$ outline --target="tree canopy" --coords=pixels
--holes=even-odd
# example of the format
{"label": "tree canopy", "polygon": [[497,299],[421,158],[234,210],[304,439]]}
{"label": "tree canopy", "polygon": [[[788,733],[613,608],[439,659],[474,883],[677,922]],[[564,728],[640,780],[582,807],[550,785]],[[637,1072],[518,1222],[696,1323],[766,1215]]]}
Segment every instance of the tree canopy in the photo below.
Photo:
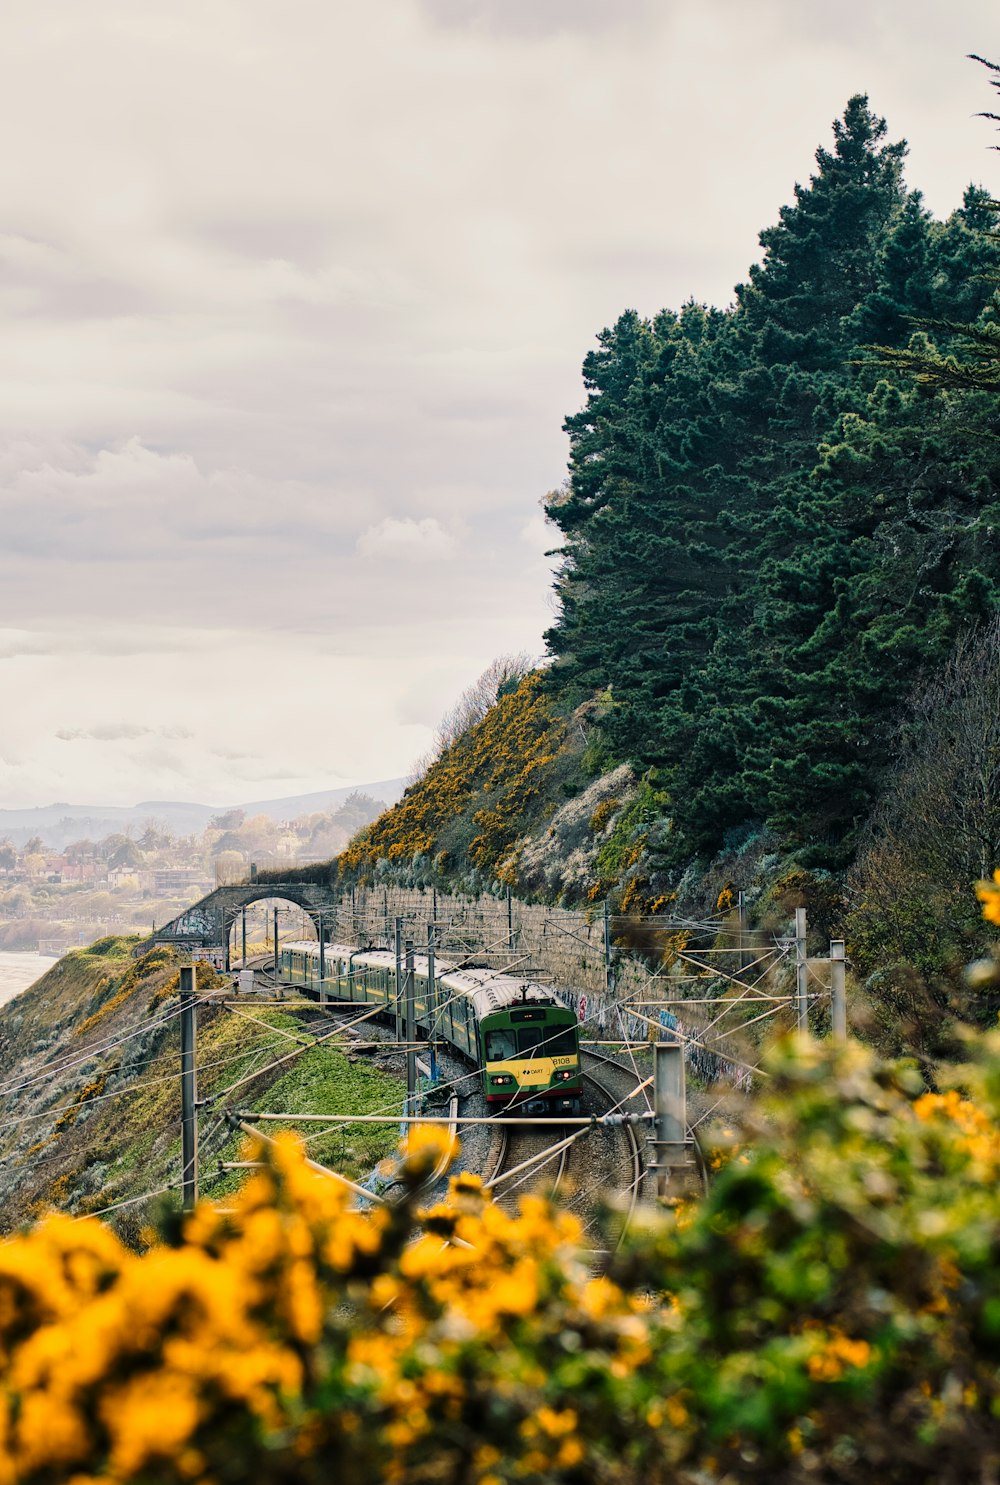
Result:
{"label": "tree canopy", "polygon": [[891,756],[894,718],[917,673],[939,664],[965,626],[997,611],[997,543],[1000,530],[1000,404],[989,380],[914,378],[913,356],[957,360],[977,335],[996,347],[995,276],[1000,266],[996,208],[984,190],[969,186],[961,208],[936,221],[903,179],[905,143],[889,141],[886,124],[858,94],[834,125],[832,147],[817,150],[815,172],[760,236],[762,254],[726,311],[690,303],[647,320],[630,309],[602,333],[583,365],[586,405],[565,420],[571,448],[568,482],[546,507],[563,536],[558,615],[546,638],[554,659],[550,684],[571,697],[601,691],[609,698],[602,727],[610,757],[655,767],[672,791],[675,826],[668,849],[678,861],[719,844],[727,833],[766,823],[793,839],[823,840],[835,856],[866,814]]}

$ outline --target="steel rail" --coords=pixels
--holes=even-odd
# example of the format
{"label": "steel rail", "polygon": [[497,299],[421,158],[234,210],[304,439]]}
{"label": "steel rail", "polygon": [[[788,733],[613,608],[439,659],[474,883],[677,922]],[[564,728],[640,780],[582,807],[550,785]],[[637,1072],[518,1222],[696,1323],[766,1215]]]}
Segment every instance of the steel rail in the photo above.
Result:
{"label": "steel rail", "polygon": [[[612,1251],[617,1252],[624,1241],[634,1216],[645,1178],[645,1168],[640,1144],[632,1124],[623,1124],[629,1144],[631,1160],[632,1178],[627,1188],[629,1195],[629,1205],[624,1217],[622,1228]],[[612,1092],[590,1073],[584,1071],[582,1075],[610,1102],[615,1110],[646,1087],[640,1080],[635,1089],[622,1100],[618,1100]],[[633,1076],[630,1070],[609,1058],[602,1057],[598,1054],[587,1053],[623,1072],[628,1076]]]}
{"label": "steel rail", "polygon": [[[525,1159],[509,1170],[502,1169],[509,1148],[508,1143],[502,1144],[499,1155],[495,1157],[492,1170],[484,1185],[491,1190],[516,1176],[522,1176],[516,1185],[522,1185],[529,1172],[559,1157],[559,1165],[554,1178],[551,1194],[556,1195],[565,1177],[569,1164],[572,1149],[589,1129],[602,1125],[604,1116],[593,1114],[581,1129],[579,1120],[568,1119],[560,1121],[516,1121],[523,1127],[534,1127],[543,1122],[551,1123],[558,1122],[573,1128],[573,1133]],[[645,1175],[641,1153],[641,1147],[631,1123],[624,1120],[614,1126],[625,1128],[630,1151],[632,1176],[627,1188],[630,1198],[629,1205],[616,1248],[623,1240],[633,1216]],[[645,1088],[646,1084],[640,1079],[631,1094],[620,1100],[591,1074],[581,1070],[581,1076],[593,1085],[609,1104],[608,1117],[614,1117],[623,1103]],[[598,1058],[630,1076],[634,1076],[628,1069],[608,1058]]]}
{"label": "steel rail", "polygon": [[[450,1144],[444,1149],[433,1170],[421,1187],[421,1191],[431,1192],[436,1184],[445,1176],[451,1163],[452,1155]],[[453,1143],[457,1131],[459,1097],[453,1092],[449,1100],[448,1129]]]}
{"label": "steel rail", "polygon": [[497,1124],[498,1137],[496,1153],[492,1157],[491,1167],[488,1174],[482,1177],[484,1189],[492,1189],[504,1167],[509,1149],[510,1139],[507,1126]]}
{"label": "steel rail", "polygon": [[496,1174],[487,1187],[491,1190],[514,1176],[546,1163],[559,1153],[561,1157],[552,1190],[555,1193],[565,1173],[570,1149],[580,1136],[577,1132],[563,1140],[549,1146],[533,1155],[528,1157],[515,1166],[501,1174]]}

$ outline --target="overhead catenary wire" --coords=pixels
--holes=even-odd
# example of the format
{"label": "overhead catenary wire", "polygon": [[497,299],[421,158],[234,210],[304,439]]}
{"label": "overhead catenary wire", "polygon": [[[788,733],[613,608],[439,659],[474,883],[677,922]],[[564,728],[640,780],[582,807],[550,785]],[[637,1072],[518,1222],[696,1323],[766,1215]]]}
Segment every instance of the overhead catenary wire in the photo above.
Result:
{"label": "overhead catenary wire", "polygon": [[[751,963],[742,967],[742,980],[726,973],[722,965],[705,964],[705,958],[733,954],[735,950],[723,949],[690,950],[681,957],[699,973],[681,976],[653,975],[646,980],[646,992],[655,985],[667,987],[679,979],[695,981],[706,976],[725,979],[739,988],[739,994],[729,997],[662,997],[650,1002],[640,1000],[642,989],[618,996],[614,1007],[621,1025],[622,1035],[621,1045],[638,1083],[627,1098],[643,1097],[648,1109],[650,1079],[642,1080],[636,1061],[633,1042],[628,1034],[624,1017],[626,1012],[650,1028],[658,1026],[653,1017],[641,1015],[636,1002],[656,1008],[712,1005],[718,1012],[705,1027],[674,1033],[677,1040],[688,1047],[712,1053],[715,1044],[776,1014],[793,998],[768,994],[760,989],[767,976],[789,951],[787,947],[780,944],[757,955]],[[265,1029],[270,1035],[254,1047],[249,1047],[240,1055],[253,1058],[259,1065],[244,1068],[239,1077],[201,1101],[201,1107],[216,1108],[241,1088],[284,1067],[303,1052],[317,1046],[336,1048],[339,1040],[348,1038],[351,1028],[379,1015],[384,1008],[383,1003],[367,1004],[361,1014],[346,1020],[338,1016],[336,1025],[317,1033],[310,1030],[301,1034],[282,1026],[276,1026],[251,1013],[255,1007],[226,1004],[222,997],[232,992],[228,986],[199,994],[198,1004],[222,1004],[230,1013]],[[486,957],[493,960],[492,968],[477,964],[479,983],[486,984],[506,975],[515,975],[531,962],[532,951],[511,955],[507,930],[493,939],[487,933],[485,945],[474,942],[477,930],[471,918],[457,914],[437,924],[457,937],[460,926],[466,940],[459,955],[442,937],[437,945],[439,978],[464,970]],[[13,1082],[3,1091],[22,1092],[54,1078],[67,1077],[77,1068],[89,1061],[108,1056],[137,1037],[170,1025],[179,1014],[179,1009],[171,1009],[122,1035],[102,1039],[84,1048],[76,1049],[40,1070],[38,1074],[20,1083]],[[150,1088],[172,1080],[166,1076],[144,1080],[97,1095],[81,1103],[73,1102],[25,1116],[16,1123],[53,1117],[74,1109],[84,1109],[90,1104]],[[746,1006],[765,1001],[770,1008],[741,1025],[719,1032],[715,1030],[720,1021],[742,1005]],[[674,920],[664,915],[662,926],[690,930],[724,932],[727,928],[719,921]],[[767,1076],[757,1067],[720,1051],[722,1069],[741,1070],[756,1076]],[[437,1085],[440,1090],[460,1088],[482,1076],[482,1068],[477,1068]],[[341,983],[354,984],[365,975],[365,967],[358,964],[339,977]],[[265,1060],[270,1050],[282,1041],[296,1043],[285,1055]],[[225,1057],[206,1063],[199,1071],[208,1071],[231,1064],[233,1058]],[[280,1011],[286,1007],[281,1000],[255,1002],[269,1011]],[[438,1018],[461,996],[456,993],[449,996],[435,1011]],[[204,1139],[213,1141],[225,1127],[216,1121]],[[594,1126],[587,1124],[570,1137],[570,1144]],[[747,984],[746,974],[755,970],[760,974],[752,984]],[[579,914],[580,922],[590,928],[591,924],[586,914]],[[328,1009],[314,1001],[302,1004],[324,1010]],[[324,1131],[308,1134],[306,1139],[321,1138]],[[566,933],[559,924],[548,924],[555,931]],[[358,1115],[343,1116],[349,1122],[356,1122]],[[358,916],[352,914],[352,928],[359,924]],[[818,981],[817,973],[809,966],[811,978]],[[616,915],[616,922],[626,922],[625,915]],[[140,1066],[158,1059],[150,1058],[134,1065]],[[824,984],[819,999],[829,993]],[[417,918],[421,914],[412,911],[407,917]],[[502,957],[503,963],[496,965],[497,957]],[[619,1109],[626,1098],[614,1106]],[[395,1106],[386,1104],[387,1111]]]}
{"label": "overhead catenary wire", "polygon": [[382,1006],[376,1006],[362,1015],[343,1025],[338,1025],[328,1032],[316,1037],[311,1042],[303,1042],[286,1055],[277,1059],[254,1072],[245,1074],[227,1087],[211,1096],[210,1103],[216,1104],[246,1083],[287,1062],[306,1051],[321,1044],[372,1017],[381,1010]]}
{"label": "overhead catenary wire", "polygon": [[[444,1085],[445,1087],[457,1085],[458,1084],[470,1080],[478,1074],[474,1072],[457,1079],[451,1080],[451,1083]],[[627,1096],[632,1097],[641,1090],[647,1090],[651,1079],[648,1079],[644,1081],[639,1079],[637,1088]],[[328,1130],[323,1130],[321,1131],[317,1131],[316,1134],[308,1135],[306,1139],[321,1138]],[[631,1046],[626,1040],[626,1044],[628,1047],[630,1058],[633,1064],[633,1070],[638,1079],[637,1069],[635,1068],[634,1057],[631,1056]],[[748,1070],[756,1072],[757,1068],[751,1069],[747,1068],[746,1064],[740,1064]],[[646,1097],[647,1107],[649,1101],[648,1096],[648,1092],[646,1092]],[[392,1116],[394,1123],[397,1116],[394,1112]],[[344,1116],[344,1122],[348,1121],[349,1116]],[[730,1062],[735,1064],[733,1059],[728,1059]],[[640,1019],[648,1020],[648,1018],[642,1018]],[[489,978],[494,978],[492,974]],[[395,1107],[394,1106],[385,1106],[388,1107]],[[369,1116],[370,1120],[373,1116]],[[716,998],[715,1003],[718,1003]],[[759,959],[757,962],[761,962]]]}
{"label": "overhead catenary wire", "polygon": [[[4,1129],[13,1128],[25,1123],[53,1117],[61,1113],[74,1111],[81,1112],[94,1104],[130,1094],[167,1083],[176,1083],[176,1073],[170,1073],[119,1088],[89,1095],[84,1099],[22,1115],[4,1121]],[[228,1056],[198,1066],[197,1070],[199,1074],[217,1067],[230,1065],[233,1059]]]}
{"label": "overhead catenary wire", "polygon": [[[0,1084],[0,1095],[14,1094],[57,1076],[61,1076],[75,1067],[101,1056],[105,1056],[118,1047],[140,1036],[176,1020],[180,1015],[179,1005],[167,1013],[128,1032],[87,1049],[82,1049],[60,1063],[44,1065],[38,1074],[20,1083]],[[208,1003],[210,995],[221,993],[221,989],[216,992],[199,992],[199,1003]]]}
{"label": "overhead catenary wire", "polygon": [[[729,1053],[725,1052],[716,1054],[727,1063],[753,1075],[769,1079],[770,1075],[758,1066],[746,1063]],[[669,1028],[671,1036],[683,1045],[690,1045],[710,1054],[714,1054],[714,1049],[698,1038],[683,1032],[677,1027]],[[661,1029],[659,1022],[632,1009],[630,1013],[657,1030]],[[728,1004],[734,1005],[739,1002],[739,997]]]}
{"label": "overhead catenary wire", "polygon": [[146,1023],[130,1032],[109,1040],[91,1049],[81,1051],[57,1064],[47,1064],[35,1075],[19,1083],[0,1085],[0,1095],[8,1095],[21,1092],[39,1083],[49,1081],[66,1073],[87,1062],[106,1055],[118,1047],[153,1029],[167,1024],[179,1015],[180,1010],[176,1010],[152,1022]]}
{"label": "overhead catenary wire", "polygon": [[715,1040],[719,1042],[725,1038],[746,1030],[747,1028],[781,1012],[785,1008],[780,1005],[772,1005],[749,1020],[740,1024],[717,1033]]}
{"label": "overhead catenary wire", "polygon": [[[177,1075],[170,1073],[154,1078],[127,1084],[123,1087],[94,1094],[88,1097],[14,1117],[5,1121],[4,1127],[8,1129],[17,1127],[25,1123],[50,1118],[62,1113],[75,1111],[80,1112],[96,1103],[119,1097],[165,1083],[174,1083]],[[206,1072],[218,1067],[231,1065],[234,1058],[230,1055],[199,1065],[198,1073]],[[261,1055],[271,1043],[266,1042],[246,1049],[239,1055]],[[151,1059],[144,1059],[142,1065],[147,1065],[161,1060],[159,1056]],[[109,1069],[108,1074],[112,1076],[117,1069]],[[22,1088],[30,1087],[32,1084],[24,1084]],[[88,1057],[85,1061],[94,1060]]]}
{"label": "overhead catenary wire", "polygon": [[[630,1045],[629,1050],[629,1057],[632,1064],[632,1070],[637,1079],[639,1078],[638,1068],[636,1064],[634,1055]],[[618,1019],[623,1031],[625,1030],[622,1012],[620,1006],[618,1009]],[[651,1108],[651,1104],[647,1093],[646,1099],[647,1109]],[[646,1086],[640,1083],[640,1087]]]}
{"label": "overhead catenary wire", "polygon": [[73,1220],[82,1221],[105,1215],[109,1212],[150,1200],[154,1198],[179,1188],[179,1182],[174,1181],[150,1191],[114,1202],[95,1211],[77,1214]]}
{"label": "overhead catenary wire", "polygon": [[[641,1082],[615,1103],[602,1116],[592,1116],[587,1127],[578,1129],[570,1136],[525,1161],[511,1171],[503,1174],[496,1180],[490,1183],[490,1189],[509,1177],[520,1172],[528,1167],[547,1164],[554,1156],[569,1148],[579,1140],[589,1134],[605,1119],[618,1113],[622,1107],[652,1082],[651,1078]],[[530,1172],[516,1183],[512,1190],[518,1190],[529,1177]],[[574,1122],[567,1119],[566,1123]]]}
{"label": "overhead catenary wire", "polygon": [[[443,1082],[435,1083],[435,1092],[439,1094],[446,1092],[474,1079],[482,1078],[482,1068],[475,1067],[469,1071]],[[391,1103],[387,1103],[369,1112],[389,1115],[398,1106],[395,1100]],[[553,1039],[559,1034],[558,1030],[553,1032],[552,1036],[543,1040],[539,1045],[544,1046],[546,1042]],[[321,1137],[323,1130],[318,1133],[304,1136],[305,1140]],[[380,1006],[376,1010],[381,1011],[384,1007]],[[456,995],[453,999],[460,999]]]}
{"label": "overhead catenary wire", "polygon": [[[376,1205],[387,1205],[385,1197],[360,1185],[338,1172],[311,1159],[307,1158],[305,1162],[308,1168],[318,1173],[330,1176],[349,1189],[356,1195]],[[245,1119],[237,1117],[236,1126],[246,1134],[259,1140],[270,1148],[274,1148],[276,1143],[274,1139],[257,1129]]]}

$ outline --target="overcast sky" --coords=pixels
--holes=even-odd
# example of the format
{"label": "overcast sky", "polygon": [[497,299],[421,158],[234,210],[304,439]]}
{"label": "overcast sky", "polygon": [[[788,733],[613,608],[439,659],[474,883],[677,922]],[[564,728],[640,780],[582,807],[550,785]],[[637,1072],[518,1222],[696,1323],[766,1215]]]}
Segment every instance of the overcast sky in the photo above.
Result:
{"label": "overcast sky", "polygon": [[630,305],[647,314],[688,297],[726,305],[757,251],[756,232],[774,220],[852,92],[863,91],[911,146],[908,177],[939,215],[951,210],[972,178],[1000,193],[990,125],[971,116],[994,100],[969,51],[1000,57],[1000,13],[981,0],[550,0],[49,0],[0,14],[0,379],[2,383],[0,608],[0,806],[180,799],[226,804],[405,774],[454,696],[500,651],[540,652],[551,606],[540,498],[565,476],[563,416],[581,403],[580,365],[597,332]]}

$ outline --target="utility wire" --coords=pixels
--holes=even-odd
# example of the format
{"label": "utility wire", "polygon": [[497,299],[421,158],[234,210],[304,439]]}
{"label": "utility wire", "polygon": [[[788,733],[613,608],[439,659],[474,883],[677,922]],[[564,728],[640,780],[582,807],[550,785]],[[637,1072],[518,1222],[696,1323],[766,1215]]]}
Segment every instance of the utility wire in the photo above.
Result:
{"label": "utility wire", "polygon": [[[36,1112],[19,1116],[4,1122],[4,1129],[10,1129],[32,1121],[45,1119],[69,1111],[80,1111],[98,1102],[115,1098],[169,1082],[177,1083],[177,1073],[169,1073],[137,1083],[129,1084],[124,1087],[93,1095],[81,1101],[60,1105]],[[199,1074],[217,1067],[230,1065],[234,1059],[231,1055],[199,1066],[195,1072]],[[258,1049],[250,1048],[250,1053]],[[249,1053],[242,1052],[243,1057]]]}
{"label": "utility wire", "polygon": [[304,1042],[282,1057],[277,1059],[254,1072],[242,1076],[226,1088],[213,1095],[210,1101],[214,1104],[248,1082],[300,1055],[305,1051],[320,1044],[371,1017],[384,1007],[378,1006],[367,1013],[344,1025],[339,1025],[311,1042]]}
{"label": "utility wire", "polygon": [[[149,1031],[166,1025],[180,1016],[181,1010],[179,1006],[162,1016],[143,1024],[131,1031],[79,1052],[59,1062],[47,1065],[36,1075],[20,1083],[0,1084],[0,1095],[17,1093],[43,1082],[61,1076],[78,1066],[97,1057],[104,1056],[118,1047]],[[208,996],[203,993],[198,1004],[208,1003]],[[207,994],[220,994],[221,990]]]}
{"label": "utility wire", "polygon": [[179,1182],[171,1182],[164,1186],[111,1204],[95,1211],[77,1215],[73,1221],[83,1221],[102,1216],[109,1212],[149,1200],[178,1188]]}

